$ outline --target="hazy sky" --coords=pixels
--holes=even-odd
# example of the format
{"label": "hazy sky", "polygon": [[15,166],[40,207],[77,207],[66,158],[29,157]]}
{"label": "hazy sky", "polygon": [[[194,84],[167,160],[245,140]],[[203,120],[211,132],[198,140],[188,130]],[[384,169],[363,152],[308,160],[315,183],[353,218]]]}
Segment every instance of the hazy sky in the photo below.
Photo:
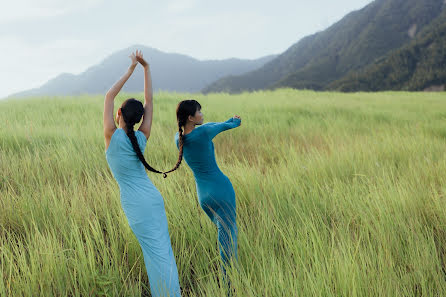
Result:
{"label": "hazy sky", "polygon": [[137,44],[141,44],[156,48],[162,51],[186,54],[198,59],[221,59],[233,57],[252,59],[271,54],[279,54],[303,37],[325,29],[351,11],[362,8],[373,0],[313,0],[309,1],[293,0],[247,0],[206,1],[202,0],[130,0],[126,1],[108,0],[0,0],[0,81],[0,98],[15,92],[37,87],[61,73],[65,72],[77,74],[98,63],[115,51]]}

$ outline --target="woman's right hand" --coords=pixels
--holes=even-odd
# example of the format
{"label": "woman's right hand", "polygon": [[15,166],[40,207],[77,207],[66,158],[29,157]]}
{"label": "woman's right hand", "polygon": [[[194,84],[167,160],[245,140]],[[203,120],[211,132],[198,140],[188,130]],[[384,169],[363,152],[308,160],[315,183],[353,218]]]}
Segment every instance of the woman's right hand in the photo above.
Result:
{"label": "woman's right hand", "polygon": [[241,117],[238,115],[234,115],[233,119],[235,119],[239,120],[240,125],[239,123],[240,126],[241,124]]}
{"label": "woman's right hand", "polygon": [[136,51],[136,60],[145,68],[147,68],[149,66],[147,62],[144,60],[143,55],[141,51]]}

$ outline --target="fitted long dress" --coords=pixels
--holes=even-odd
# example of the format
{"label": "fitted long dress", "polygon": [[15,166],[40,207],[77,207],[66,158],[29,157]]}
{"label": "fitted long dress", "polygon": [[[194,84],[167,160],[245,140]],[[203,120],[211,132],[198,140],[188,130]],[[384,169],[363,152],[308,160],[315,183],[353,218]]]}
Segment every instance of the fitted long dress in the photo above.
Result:
{"label": "fitted long dress", "polygon": [[[184,159],[193,172],[195,178],[198,198],[201,207],[216,226],[218,230],[218,239],[220,254],[223,264],[223,273],[226,274],[226,268],[231,258],[237,261],[237,233],[238,235],[236,220],[236,199],[233,187],[228,177],[222,173],[216,162],[212,139],[218,134],[223,131],[240,126],[241,120],[236,118],[231,118],[225,122],[217,123],[207,123],[193,129],[190,133],[183,136],[183,155]],[[177,132],[174,140],[179,148],[179,136]]]}
{"label": "fitted long dress", "polygon": [[[152,296],[181,296],[177,268],[171,245],[163,197],[158,190],[149,179],[144,166],[138,158],[131,144],[130,140],[123,129],[117,128],[113,134],[108,148],[106,152],[106,158],[113,175],[119,186],[121,204],[131,229],[138,240],[142,250],[151,290]],[[139,147],[143,153],[147,140],[144,134],[140,131],[134,131]]]}

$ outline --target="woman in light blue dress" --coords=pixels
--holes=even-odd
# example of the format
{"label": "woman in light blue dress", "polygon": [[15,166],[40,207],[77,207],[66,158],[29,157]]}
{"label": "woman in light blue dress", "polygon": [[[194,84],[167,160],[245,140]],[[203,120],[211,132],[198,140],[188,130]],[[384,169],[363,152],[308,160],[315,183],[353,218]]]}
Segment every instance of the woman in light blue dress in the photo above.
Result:
{"label": "woman in light blue dress", "polygon": [[[106,159],[114,177],[119,185],[121,204],[131,229],[138,240],[141,247],[150,285],[151,295],[158,297],[164,296],[177,297],[181,296],[177,268],[171,245],[163,198],[160,193],[148,177],[145,168],[156,173],[161,173],[150,166],[145,160],[143,154],[151,130],[153,109],[151,80],[149,66],[139,51],[130,55],[132,63],[125,75],[111,87],[105,96],[104,109],[104,130],[106,154]],[[145,102],[144,107],[139,100],[131,98],[125,101],[117,111],[116,119],[120,127],[116,127],[113,116],[114,99],[133,72],[139,61],[144,69],[144,84]],[[134,132],[134,125],[140,121],[143,116],[143,120],[138,130]]]}
{"label": "woman in light blue dress", "polygon": [[218,231],[218,239],[220,254],[222,261],[223,274],[226,275],[226,269],[231,263],[231,261],[237,261],[237,235],[236,212],[236,199],[233,187],[227,176],[222,173],[216,162],[212,139],[217,135],[222,132],[229,129],[235,128],[241,125],[241,119],[238,115],[233,117],[224,122],[218,123],[207,123],[203,125],[203,115],[201,112],[201,106],[196,100],[184,100],[179,103],[176,110],[179,131],[175,136],[175,141],[179,151],[179,158],[174,168],[166,173],[172,172],[178,168],[183,158],[192,170],[195,178],[198,198],[201,207],[207,215],[216,226]]}

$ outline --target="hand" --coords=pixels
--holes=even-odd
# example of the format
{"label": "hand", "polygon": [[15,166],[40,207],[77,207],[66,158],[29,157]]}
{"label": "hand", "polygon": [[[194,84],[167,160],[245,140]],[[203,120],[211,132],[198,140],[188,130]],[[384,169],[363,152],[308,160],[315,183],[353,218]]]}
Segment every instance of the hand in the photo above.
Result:
{"label": "hand", "polygon": [[[136,57],[135,53],[133,53],[128,57],[130,57],[132,62],[131,66],[134,66],[132,67],[136,66],[138,62]],[[138,52],[137,50],[136,53]]]}
{"label": "hand", "polygon": [[240,126],[241,124],[241,117],[237,115],[234,115],[233,119],[239,119],[240,121]]}
{"label": "hand", "polygon": [[146,68],[150,65],[143,59],[143,55],[141,51],[136,51],[136,60],[145,68]]}

